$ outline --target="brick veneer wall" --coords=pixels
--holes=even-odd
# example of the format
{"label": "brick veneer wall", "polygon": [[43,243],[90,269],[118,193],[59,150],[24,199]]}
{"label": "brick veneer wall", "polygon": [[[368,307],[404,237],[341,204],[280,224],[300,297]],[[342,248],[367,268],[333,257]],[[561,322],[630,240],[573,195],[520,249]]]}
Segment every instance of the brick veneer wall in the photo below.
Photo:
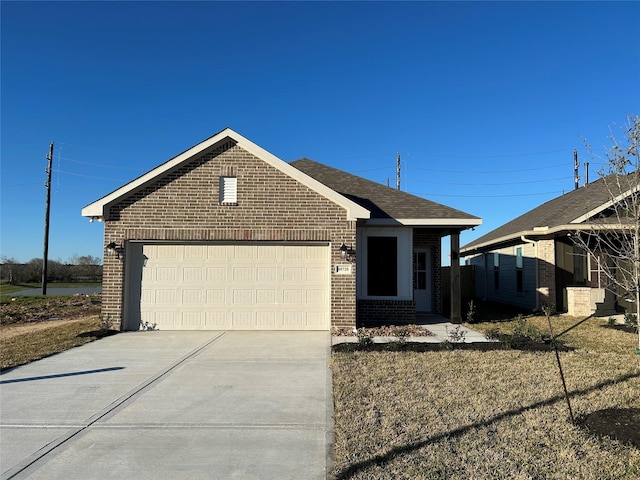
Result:
{"label": "brick veneer wall", "polygon": [[[203,153],[200,157],[164,175],[154,183],[133,193],[111,208],[105,221],[105,245],[112,241],[126,246],[119,259],[107,253],[104,260],[103,313],[116,321],[122,321],[124,290],[124,270],[127,241],[239,241],[318,242],[331,244],[331,264],[343,263],[339,248],[342,243],[355,245],[355,222],[346,220],[346,210],[244,150],[232,141]],[[355,292],[355,263],[352,275],[331,275],[331,326],[351,328],[355,326],[356,315]],[[234,205],[220,205],[219,200],[219,176],[237,176],[238,202]]]}
{"label": "brick veneer wall", "polygon": [[567,287],[567,314],[573,316],[587,316],[592,315],[595,311],[595,305],[592,305],[591,292],[591,287]]}
{"label": "brick veneer wall", "polygon": [[415,304],[413,300],[406,301],[404,300],[377,300],[367,299],[357,301],[357,310],[358,326],[365,326],[372,322],[399,323],[410,323],[415,321]]}

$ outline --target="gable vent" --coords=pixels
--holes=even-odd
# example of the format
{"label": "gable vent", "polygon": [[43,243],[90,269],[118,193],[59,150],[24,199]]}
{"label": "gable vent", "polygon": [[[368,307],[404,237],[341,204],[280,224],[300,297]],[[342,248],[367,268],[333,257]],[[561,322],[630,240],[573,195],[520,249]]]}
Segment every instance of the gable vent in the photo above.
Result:
{"label": "gable vent", "polygon": [[237,204],[237,177],[228,176],[220,177],[220,197],[219,199],[221,204]]}

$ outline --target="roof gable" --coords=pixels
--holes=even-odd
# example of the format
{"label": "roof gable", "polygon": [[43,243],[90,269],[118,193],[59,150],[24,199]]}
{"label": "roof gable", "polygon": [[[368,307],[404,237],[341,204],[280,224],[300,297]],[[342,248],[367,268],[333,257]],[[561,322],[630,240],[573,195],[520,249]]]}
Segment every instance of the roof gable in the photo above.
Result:
{"label": "roof gable", "polygon": [[[471,242],[461,248],[462,253],[470,254],[480,249],[488,249],[498,244],[518,239],[522,236],[546,235],[559,231],[574,230],[592,225],[597,215],[613,205],[617,201],[630,195],[633,191],[638,189],[637,185],[633,186],[633,177],[612,175],[583,186],[553,199],[531,210]],[[616,199],[611,199],[614,194]]]}
{"label": "roof gable", "polygon": [[482,224],[482,219],[450,207],[407,193],[319,163],[309,159],[303,158],[290,164],[343,196],[357,203],[371,212],[371,216],[367,224],[393,224],[435,226],[468,228]]}
{"label": "roof gable", "polygon": [[348,219],[353,220],[370,217],[370,213],[366,208],[335,191],[275,156],[232,130],[227,128],[144,174],[83,208],[82,216],[100,220],[104,219],[110,206],[118,202],[148,185],[164,175],[195,159],[205,151],[227,142],[232,141],[242,148],[268,164],[346,209]]}

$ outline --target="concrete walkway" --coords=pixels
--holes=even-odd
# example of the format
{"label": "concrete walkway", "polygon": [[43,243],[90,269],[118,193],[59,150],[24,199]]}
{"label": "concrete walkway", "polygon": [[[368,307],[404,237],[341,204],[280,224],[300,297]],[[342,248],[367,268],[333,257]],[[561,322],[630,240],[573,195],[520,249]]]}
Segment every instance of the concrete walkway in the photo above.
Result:
{"label": "concrete walkway", "polygon": [[184,332],[152,331],[118,334],[9,371],[0,376],[1,434],[0,465],[3,479],[207,479],[325,479],[330,463],[330,452],[333,436],[331,375],[328,367],[330,341],[328,332]]}

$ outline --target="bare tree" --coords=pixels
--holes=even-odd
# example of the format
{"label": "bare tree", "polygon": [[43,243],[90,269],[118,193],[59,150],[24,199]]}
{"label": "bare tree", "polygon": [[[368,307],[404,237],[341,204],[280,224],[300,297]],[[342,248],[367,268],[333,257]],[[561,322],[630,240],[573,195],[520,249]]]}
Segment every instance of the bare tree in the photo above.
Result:
{"label": "bare tree", "polygon": [[[578,247],[585,250],[597,267],[600,277],[615,296],[633,305],[635,326],[638,331],[638,352],[640,355],[640,331],[638,319],[638,308],[640,301],[640,177],[639,163],[640,116],[630,116],[618,136],[612,132],[609,137],[613,145],[604,153],[605,167],[598,173],[605,184],[609,199],[606,208],[587,221],[590,227],[575,234],[573,238]],[[586,145],[593,156],[591,147]]]}

